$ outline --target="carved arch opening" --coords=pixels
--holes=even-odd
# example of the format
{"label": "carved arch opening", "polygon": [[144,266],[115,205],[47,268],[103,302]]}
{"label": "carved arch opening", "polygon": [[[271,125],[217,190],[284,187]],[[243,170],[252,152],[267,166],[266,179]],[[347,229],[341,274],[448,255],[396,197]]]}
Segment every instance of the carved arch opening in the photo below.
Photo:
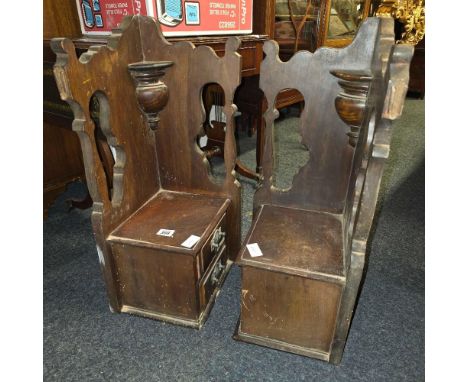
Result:
{"label": "carved arch opening", "polygon": [[[289,191],[292,187],[294,178],[308,162],[310,158],[310,153],[304,139],[304,133],[307,128],[304,124],[305,122],[303,110],[304,110],[304,103],[300,102],[283,109],[277,115],[279,116],[273,121],[271,135],[272,133],[273,158],[272,175],[272,189],[276,191],[285,192]],[[305,99],[299,90],[293,89],[299,92],[302,98]],[[276,96],[275,101],[275,105],[278,97],[279,92]]]}
{"label": "carved arch opening", "polygon": [[95,127],[94,130],[94,137],[96,144],[96,148],[103,167],[107,187],[109,202],[116,206],[120,204],[123,198],[123,174],[126,160],[125,153],[122,146],[118,144],[116,137],[113,135],[110,123],[110,107],[108,98],[103,91],[98,90],[90,97],[89,110],[90,115]]}
{"label": "carved arch opening", "polygon": [[223,185],[226,177],[226,168],[224,158],[224,149],[227,119],[224,111],[225,103],[225,93],[223,87],[218,83],[212,82],[204,85],[201,90],[200,95],[200,102],[204,117],[203,120],[203,125],[197,136],[197,145],[202,152],[207,162],[209,177],[210,181],[217,185]]}

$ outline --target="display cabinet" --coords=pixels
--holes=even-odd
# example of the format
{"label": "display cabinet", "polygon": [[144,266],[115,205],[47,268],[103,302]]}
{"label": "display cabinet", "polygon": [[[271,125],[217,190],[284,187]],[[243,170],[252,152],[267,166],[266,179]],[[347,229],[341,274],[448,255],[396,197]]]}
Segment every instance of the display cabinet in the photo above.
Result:
{"label": "display cabinet", "polygon": [[368,17],[371,6],[371,0],[328,0],[321,2],[320,25],[318,33],[318,46],[344,47],[352,42],[362,21]]}
{"label": "display cabinet", "polygon": [[305,50],[314,51],[317,46],[317,29],[320,12],[320,0],[277,0],[275,3],[275,20],[274,39],[278,42],[280,49],[280,58],[284,61],[288,60],[297,50]]}

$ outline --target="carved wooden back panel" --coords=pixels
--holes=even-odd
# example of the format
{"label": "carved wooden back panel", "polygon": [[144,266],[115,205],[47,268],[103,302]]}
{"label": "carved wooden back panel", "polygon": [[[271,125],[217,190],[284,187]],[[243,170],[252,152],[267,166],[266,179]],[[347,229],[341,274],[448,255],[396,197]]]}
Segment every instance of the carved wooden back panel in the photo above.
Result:
{"label": "carved wooden back panel", "polygon": [[[346,213],[354,196],[356,176],[366,147],[369,143],[367,137],[368,126],[379,122],[374,119],[381,114],[386,93],[384,80],[386,65],[394,43],[393,20],[370,18],[364,22],[352,44],[343,49],[321,48],[314,53],[299,52],[287,62],[281,62],[278,57],[278,45],[272,41],[268,42],[263,46],[266,57],[261,67],[260,86],[264,92],[268,103],[268,109],[264,115],[266,124],[264,168],[264,183],[255,195],[254,208],[262,204],[271,204],[308,210],[318,210],[336,213]],[[274,141],[273,124],[279,113],[274,108],[276,95],[285,88],[294,88],[301,92],[304,97],[305,105],[301,118],[301,133],[302,143],[309,149],[309,160],[294,177],[290,189],[281,190],[274,187]]]}
{"label": "carved wooden back panel", "polygon": [[[233,100],[235,90],[240,82],[240,56],[236,51],[240,42],[234,38],[228,39],[225,57],[219,58],[211,48],[204,46],[196,47],[188,42],[170,44],[163,37],[156,21],[152,17],[126,17],[119,30],[114,31],[106,47],[93,47],[78,59],[71,41],[64,39],[56,39],[51,43],[59,58],[54,69],[62,97],[72,105],[75,115],[74,129],[79,133],[84,147],[88,182],[94,202],[105,212],[111,211],[112,220],[120,221],[161,187],[167,190],[221,194],[231,194],[238,188],[233,173],[236,156],[232,116],[236,110]],[[228,120],[225,159],[227,174],[223,185],[218,185],[211,181],[208,163],[195,141],[202,128],[204,113],[201,98],[201,92],[204,85],[211,82],[219,83],[223,88],[226,98],[225,112]],[[172,65],[166,69],[161,79],[168,88],[168,102],[159,115],[159,126],[154,130],[149,128],[139,107],[135,93],[135,86],[128,69],[129,63],[171,61]],[[101,124],[110,145],[116,148],[117,155],[114,170],[113,198],[108,197],[103,171],[94,140],[94,125],[89,112],[90,97],[95,94],[102,103]]]}

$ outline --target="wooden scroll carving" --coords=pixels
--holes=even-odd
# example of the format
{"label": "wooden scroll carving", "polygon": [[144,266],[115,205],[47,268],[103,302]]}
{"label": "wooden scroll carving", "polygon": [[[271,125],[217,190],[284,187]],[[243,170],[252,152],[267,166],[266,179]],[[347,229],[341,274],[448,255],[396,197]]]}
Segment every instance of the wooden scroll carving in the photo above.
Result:
{"label": "wooden scroll carving", "polygon": [[[384,161],[388,155],[391,132],[391,120],[400,116],[405,94],[413,48],[407,45],[395,45],[393,19],[368,18],[361,26],[352,44],[343,49],[321,48],[314,53],[298,52],[287,63],[278,59],[278,46],[273,40],[264,45],[265,58],[261,68],[260,84],[269,105],[265,113],[264,182],[255,194],[253,223],[239,254],[238,261],[242,268],[241,314],[235,338],[245,341],[320,359],[337,364],[341,360],[363,272],[368,238],[373,219]],[[305,104],[301,119],[301,136],[310,153],[310,160],[294,175],[291,189],[281,190],[274,188],[272,176],[274,168],[273,124],[278,115],[275,105],[276,95],[285,88],[295,89],[303,93]],[[257,257],[251,256],[246,246],[256,243],[264,255]]]}
{"label": "wooden scroll carving", "polygon": [[[71,104],[74,114],[73,128],[79,135],[83,152],[88,186],[93,202],[92,222],[100,262],[106,283],[110,306],[113,311],[134,313],[196,327],[203,324],[220,286],[239,248],[240,234],[240,186],[235,177],[234,169],[236,157],[233,117],[237,107],[233,104],[234,93],[241,80],[241,56],[236,52],[240,41],[234,37],[227,40],[225,55],[221,58],[208,46],[196,47],[188,42],[168,43],[163,36],[157,21],[150,17],[128,16],[112,34],[106,46],[92,47],[78,59],[73,43],[67,39],[54,39],[51,44],[58,58],[54,70],[61,98]],[[204,112],[201,101],[201,94],[204,84],[217,82],[225,92],[226,137],[224,151],[226,174],[222,185],[213,181],[207,159],[195,142],[203,128]],[[88,106],[92,95],[98,97],[100,105],[99,121],[108,143],[116,155],[110,189],[96,144],[95,127]],[[191,249],[180,246],[190,233],[201,238]],[[159,229],[176,230],[171,237],[156,236]],[[222,241],[211,233],[218,227],[226,234]],[[210,240],[215,242],[217,251],[211,251]],[[167,256],[172,251],[178,255]]]}

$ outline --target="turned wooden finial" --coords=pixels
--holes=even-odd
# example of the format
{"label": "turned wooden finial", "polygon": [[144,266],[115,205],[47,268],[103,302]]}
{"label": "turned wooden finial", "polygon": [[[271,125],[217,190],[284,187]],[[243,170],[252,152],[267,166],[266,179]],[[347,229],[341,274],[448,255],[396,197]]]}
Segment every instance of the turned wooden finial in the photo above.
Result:
{"label": "turned wooden finial", "polygon": [[149,61],[133,63],[128,65],[128,69],[136,85],[136,92],[138,103],[140,108],[146,116],[149,127],[154,130],[158,127],[159,119],[159,113],[167,104],[169,97],[169,91],[166,85],[160,79],[165,73],[165,69],[173,65],[173,61],[159,61],[155,62]]}
{"label": "turned wooden finial", "polygon": [[349,144],[354,147],[356,146],[359,136],[360,128],[365,116],[367,95],[372,77],[369,73],[356,71],[331,71],[331,74],[338,78],[339,78],[339,84],[343,90],[335,99],[335,106],[338,114],[342,120],[350,126],[350,130],[347,134],[349,137]]}

